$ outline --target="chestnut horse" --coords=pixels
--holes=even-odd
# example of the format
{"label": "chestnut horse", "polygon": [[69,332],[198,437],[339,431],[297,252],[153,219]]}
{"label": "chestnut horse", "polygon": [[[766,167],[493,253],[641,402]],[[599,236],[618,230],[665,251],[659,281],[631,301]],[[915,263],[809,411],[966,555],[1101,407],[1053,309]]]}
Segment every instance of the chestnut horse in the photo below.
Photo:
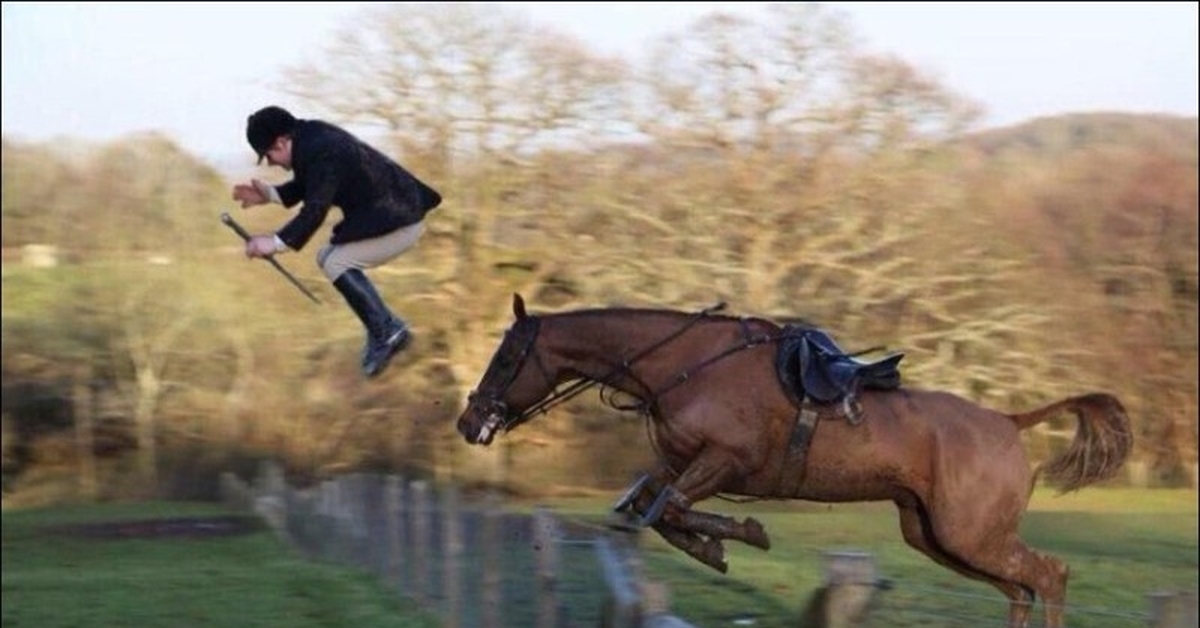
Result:
{"label": "chestnut horse", "polygon": [[[540,315],[528,314],[520,295],[513,295],[514,320],[456,425],[469,444],[489,445],[495,437],[596,384],[620,391],[639,401],[634,407],[648,416],[660,466],[632,487],[617,506],[632,509],[669,543],[716,570],[726,571],[722,539],[733,539],[767,550],[770,544],[762,525],[752,518],[740,520],[692,509],[694,503],[718,495],[825,502],[891,501],[897,506],[903,540],[942,566],[998,588],[1010,601],[1008,626],[1027,627],[1036,596],[1042,597],[1046,627],[1062,627],[1068,571],[1065,562],[1027,547],[1017,531],[1039,471],[1060,491],[1074,490],[1113,475],[1129,454],[1132,438],[1126,413],[1118,399],[1103,392],[1071,397],[1030,412],[1005,415],[949,393],[908,388],[860,391],[857,421],[851,421],[832,403],[821,413],[805,455],[797,457],[790,446],[800,410],[783,388],[775,367],[781,326],[765,319],[653,309],[601,308]],[[1036,471],[1030,468],[1019,432],[1069,410],[1077,416],[1078,428],[1071,446]]]}

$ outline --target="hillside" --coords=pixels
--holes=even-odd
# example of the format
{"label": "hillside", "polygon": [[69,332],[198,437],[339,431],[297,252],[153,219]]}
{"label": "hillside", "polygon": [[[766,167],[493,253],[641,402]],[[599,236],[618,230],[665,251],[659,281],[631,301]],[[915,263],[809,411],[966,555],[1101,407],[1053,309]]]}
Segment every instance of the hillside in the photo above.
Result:
{"label": "hillside", "polygon": [[1200,118],[1180,116],[1126,113],[1077,113],[1033,119],[1016,125],[986,129],[964,138],[963,143],[993,158],[1003,159],[1017,156],[1040,160],[1059,159],[1078,152],[1107,147],[1160,153],[1178,158],[1194,166],[1197,162],[1197,146]]}

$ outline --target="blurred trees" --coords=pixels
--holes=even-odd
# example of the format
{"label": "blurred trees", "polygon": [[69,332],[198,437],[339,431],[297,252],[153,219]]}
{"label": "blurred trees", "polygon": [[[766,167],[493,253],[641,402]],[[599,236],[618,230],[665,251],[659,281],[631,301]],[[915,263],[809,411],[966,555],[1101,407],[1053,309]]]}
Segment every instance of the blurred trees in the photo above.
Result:
{"label": "blurred trees", "polygon": [[1028,298],[1059,302],[1048,329],[1075,342],[1056,342],[1061,352],[1046,355],[1058,363],[1051,375],[1076,371],[1082,358],[1095,370],[1121,381],[1124,401],[1143,415],[1136,435],[1152,466],[1168,474],[1196,456],[1198,236],[1196,118],[1091,114],[1032,121],[1013,130],[982,133],[967,142],[980,157],[968,175],[982,194],[980,200],[987,213],[1009,217],[996,223],[1001,243],[1019,244],[1036,268],[1039,281],[1025,281]]}
{"label": "blurred trees", "polygon": [[[209,254],[213,231],[202,226],[203,207],[217,207],[221,187],[218,174],[161,136],[147,134],[104,146],[55,155],[40,147],[25,148],[6,144],[4,172],[6,244],[53,243],[79,271],[65,273],[66,278],[54,284],[52,276],[63,272],[47,268],[35,277],[5,278],[6,307],[5,342],[6,377],[21,380],[23,374],[9,372],[9,357],[27,352],[40,356],[52,380],[94,379],[127,419],[138,456],[139,475],[151,486],[156,480],[158,421],[163,397],[192,378],[183,373],[178,383],[164,378],[167,366],[186,355],[180,339],[205,311],[196,301],[206,295],[174,268],[180,257]],[[39,303],[9,283],[31,279],[48,283],[27,290],[53,294],[51,303]]]}
{"label": "blurred trees", "polygon": [[5,140],[3,154],[3,221],[4,247],[10,248],[32,243],[54,243],[79,255],[104,255],[107,251],[178,254],[213,245],[218,240],[208,227],[212,213],[226,199],[220,174],[161,135],[150,133],[137,135],[103,146],[69,145],[19,145]]}
{"label": "blurred trees", "polygon": [[[418,341],[380,381],[363,382],[354,365],[362,332],[304,252],[280,259],[331,304],[315,308],[260,263],[248,262],[217,218],[230,182],[154,133],[76,151],[4,142],[3,233],[5,252],[26,244],[54,243],[69,263],[55,269],[22,268],[6,253],[4,277],[4,375],[6,389],[34,382],[67,399],[70,381],[86,376],[110,409],[89,412],[127,417],[146,478],[168,463],[155,450],[192,452],[186,466],[243,455],[279,455],[304,474],[348,466],[379,466],[522,483],[521,469],[539,469],[539,482],[621,485],[650,454],[615,446],[642,436],[639,420],[623,420],[596,400],[582,399],[502,439],[486,453],[463,446],[451,423],[511,319],[510,294],[521,291],[534,310],[617,304],[696,309],[722,299],[747,314],[806,318],[828,328],[850,350],[882,344],[904,352],[907,384],[952,390],[997,409],[1018,411],[1063,395],[1102,388],[1124,399],[1139,430],[1138,457],[1161,476],[1176,480],[1196,454],[1196,121],[1137,116],[1070,116],[976,134],[977,106],[901,60],[862,53],[846,20],[821,5],[783,3],[759,23],[715,12],[657,43],[640,62],[603,57],[502,7],[465,4],[373,6],[312,62],[289,69],[282,86],[304,103],[295,113],[343,122],[392,154],[445,195],[417,249],[373,275],[418,330]],[[5,402],[6,461],[11,433],[35,437],[27,421],[63,421]],[[287,213],[258,208],[243,218],[251,229],[274,229]],[[1063,443],[1055,425],[1032,439],[1036,457]],[[544,479],[549,468],[568,477]]]}

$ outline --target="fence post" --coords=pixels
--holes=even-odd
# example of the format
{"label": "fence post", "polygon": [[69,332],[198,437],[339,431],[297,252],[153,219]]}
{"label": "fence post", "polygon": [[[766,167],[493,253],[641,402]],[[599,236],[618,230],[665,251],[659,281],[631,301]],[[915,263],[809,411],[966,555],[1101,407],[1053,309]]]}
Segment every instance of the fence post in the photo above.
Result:
{"label": "fence post", "polygon": [[350,512],[349,505],[351,497],[351,488],[348,475],[340,475],[333,481],[334,491],[332,516],[333,514],[333,531],[332,538],[335,542],[334,548],[335,552],[333,557],[336,562],[346,564],[350,562],[352,555],[350,528]]}
{"label": "fence post", "polygon": [[621,547],[627,543],[627,539],[615,540],[611,537],[601,536],[596,539],[597,556],[606,584],[606,598],[602,606],[601,628],[638,628],[641,622],[641,605],[639,583],[631,576],[626,558],[622,554]]}
{"label": "fence post", "polygon": [[220,493],[223,504],[242,512],[249,512],[253,509],[249,495],[249,489],[245,483],[233,473],[227,471],[220,474]]}
{"label": "fence post", "polygon": [[419,604],[426,605],[429,601],[429,593],[428,582],[430,574],[430,557],[429,553],[431,541],[430,519],[432,515],[429,504],[429,486],[427,482],[417,479],[410,484],[414,519],[413,520],[413,543],[415,570],[414,576],[415,592],[415,597]]}
{"label": "fence post", "polygon": [[443,538],[443,594],[441,598],[445,601],[442,628],[457,628],[461,624],[462,584],[460,569],[464,546],[462,523],[460,519],[458,488],[454,485],[447,485],[440,492]]}
{"label": "fence post", "polygon": [[72,385],[72,400],[74,413],[77,456],[79,463],[79,492],[87,501],[95,501],[98,496],[97,468],[95,450],[95,420],[97,412],[96,398],[98,394],[89,369],[81,366],[75,370]]}
{"label": "fence post", "polygon": [[284,504],[283,508],[285,525],[288,541],[301,552],[307,556],[311,556],[309,545],[311,541],[311,528],[314,515],[312,505],[312,489],[304,490],[287,486],[284,492]]}
{"label": "fence post", "polygon": [[867,608],[880,584],[873,555],[856,551],[832,551],[823,553],[824,563],[823,567],[825,584],[813,596],[803,613],[800,624],[806,628],[852,628],[859,625],[866,614]]}
{"label": "fence post", "polygon": [[351,542],[351,564],[365,568],[369,568],[373,559],[369,520],[369,508],[368,497],[369,477],[366,473],[356,472],[349,477],[349,499],[347,517]]}
{"label": "fence post", "polygon": [[1198,625],[1197,602],[1197,592],[1163,592],[1153,592],[1148,595],[1150,602],[1149,628],[1193,628]]}
{"label": "fence post", "polygon": [[387,490],[386,478],[377,473],[365,474],[363,499],[364,503],[363,511],[366,540],[364,551],[366,555],[366,561],[373,574],[386,582],[390,573],[390,567],[387,540],[389,518],[385,511],[387,500],[386,490]]}
{"label": "fence post", "polygon": [[403,483],[400,477],[391,474],[387,479],[385,490],[385,518],[388,537],[387,572],[387,578],[397,587],[403,589],[404,581],[401,570],[405,563],[403,546],[404,534],[404,517],[401,511],[403,500]]}
{"label": "fence post", "polygon": [[545,507],[538,506],[533,515],[533,548],[536,553],[538,602],[537,628],[553,628],[557,625],[557,592],[559,561],[559,532],[557,518]]}
{"label": "fence post", "polygon": [[340,500],[339,496],[340,486],[337,480],[330,479],[322,482],[319,500],[319,522],[317,535],[319,547],[315,548],[323,560],[334,560],[339,542],[338,536],[340,532],[337,523],[337,511]]}
{"label": "fence post", "polygon": [[502,513],[499,496],[492,492],[488,492],[485,501],[480,542],[483,550],[482,596],[483,603],[481,623],[484,628],[501,628],[502,588],[503,572],[500,564],[501,546],[501,535],[499,530]]}
{"label": "fence post", "polygon": [[265,461],[260,466],[260,471],[253,492],[251,505],[255,513],[261,518],[278,534],[286,536],[287,532],[286,506],[284,498],[287,487],[286,481],[282,467],[278,463],[271,461]]}

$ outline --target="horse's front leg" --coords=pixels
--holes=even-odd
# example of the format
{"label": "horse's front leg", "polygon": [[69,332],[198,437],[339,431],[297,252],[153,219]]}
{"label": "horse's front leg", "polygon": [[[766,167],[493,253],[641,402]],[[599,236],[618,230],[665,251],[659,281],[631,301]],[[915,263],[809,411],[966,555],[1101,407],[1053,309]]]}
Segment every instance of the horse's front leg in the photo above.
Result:
{"label": "horse's front leg", "polygon": [[691,509],[692,503],[716,494],[725,479],[734,470],[734,466],[706,463],[703,456],[690,464],[674,483],[669,482],[672,474],[664,466],[652,474],[645,474],[636,481],[613,508],[619,511],[629,508],[641,515],[641,524],[653,526],[661,520],[675,528],[698,533],[716,539],[734,539],[765,550],[771,546],[762,524],[752,517],[739,522],[733,518]]}
{"label": "horse's front leg", "polygon": [[734,518],[692,509],[682,510],[669,509],[662,518],[669,523],[681,528],[691,530],[720,539],[734,539],[764,550],[770,550],[770,539],[760,521],[750,516],[739,522]]}
{"label": "horse's front leg", "polygon": [[730,517],[692,510],[692,504],[717,494],[739,471],[739,467],[726,451],[708,448],[693,460],[665,492],[672,493],[663,512],[663,519],[669,524],[685,529],[690,529],[715,538],[731,538],[765,550],[771,546],[762,524],[752,517],[739,521]]}
{"label": "horse's front leg", "polygon": [[[694,530],[677,527],[666,522],[661,517],[663,507],[655,505],[665,503],[663,497],[669,498],[672,492],[669,488],[669,480],[673,474],[667,467],[661,466],[653,473],[644,473],[638,477],[613,506],[614,512],[629,515],[633,527],[651,527],[667,542],[702,563],[722,573],[726,573],[728,568],[724,556],[724,547],[719,539],[703,536]],[[646,515],[657,508],[658,513],[652,517]],[[617,524],[626,528],[626,523]]]}
{"label": "horse's front leg", "polygon": [[690,530],[686,530],[674,527],[660,520],[651,526],[664,540],[702,563],[722,573],[727,573],[728,566],[724,556],[724,547],[720,540],[711,537],[707,538]]}

